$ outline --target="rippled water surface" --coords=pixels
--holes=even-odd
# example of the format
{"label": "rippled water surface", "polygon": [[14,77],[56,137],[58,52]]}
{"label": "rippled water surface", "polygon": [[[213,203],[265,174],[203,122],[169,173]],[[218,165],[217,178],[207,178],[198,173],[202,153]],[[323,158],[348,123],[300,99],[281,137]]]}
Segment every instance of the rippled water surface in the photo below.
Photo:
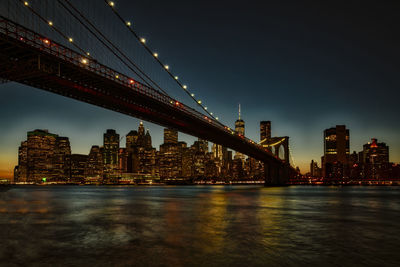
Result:
{"label": "rippled water surface", "polygon": [[244,186],[119,187],[92,186],[26,186],[0,192],[0,266],[122,266],[261,266],[296,266],[303,265],[326,266],[400,266],[400,187],[293,187],[271,188]]}

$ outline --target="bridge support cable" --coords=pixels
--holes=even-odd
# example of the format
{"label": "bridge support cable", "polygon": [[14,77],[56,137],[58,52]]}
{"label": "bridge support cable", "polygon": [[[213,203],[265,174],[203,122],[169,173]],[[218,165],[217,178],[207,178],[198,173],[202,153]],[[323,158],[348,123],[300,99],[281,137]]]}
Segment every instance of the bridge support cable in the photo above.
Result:
{"label": "bridge support cable", "polygon": [[[118,18],[128,29],[133,35],[142,45],[149,54],[157,61],[164,71],[168,72],[167,73],[192,100],[205,112],[214,120],[219,123],[219,118],[215,116],[214,115],[213,113],[209,111],[207,107],[203,105],[202,104],[201,100],[196,99],[193,93],[192,93],[188,90],[186,85],[183,84],[179,81],[178,76],[174,76],[169,70],[169,66],[162,63],[158,56],[158,53],[154,53],[146,44],[145,39],[140,37],[136,32],[137,31],[133,30],[130,23],[127,23],[119,13],[114,7],[114,3],[110,1],[106,0],[104,0],[106,4],[110,7],[113,12]],[[222,123],[220,125],[224,126]]]}
{"label": "bridge support cable", "polygon": [[[154,87],[149,84],[152,84],[165,94],[168,95],[168,93],[164,90],[153,80],[136,64],[124,53],[108,38],[88,19],[68,0],[64,0],[62,1],[58,0],[59,4],[66,10],[83,26],[99,41],[112,53],[127,67],[132,71],[146,83],[150,87]],[[62,2],[65,2],[91,27],[105,40],[110,44],[108,45],[95,33],[80,19]],[[134,66],[138,71],[138,72],[134,70],[126,61]],[[118,51],[122,57],[126,60],[125,62],[114,50]],[[111,49],[109,45],[113,46]]]}
{"label": "bridge support cable", "polygon": [[26,7],[35,15],[46,24],[50,27],[61,36],[66,40],[70,42],[73,46],[79,50],[82,55],[86,56],[86,52],[79,46],[75,43],[74,44],[73,39],[67,36],[60,30],[48,20],[46,19],[35,10],[28,4],[28,2],[21,0],[19,0],[19,2]]}
{"label": "bridge support cable", "polygon": [[290,144],[289,146],[289,150],[290,158],[292,162],[293,166],[292,164],[293,168],[296,168],[297,167],[294,160],[292,150]]}

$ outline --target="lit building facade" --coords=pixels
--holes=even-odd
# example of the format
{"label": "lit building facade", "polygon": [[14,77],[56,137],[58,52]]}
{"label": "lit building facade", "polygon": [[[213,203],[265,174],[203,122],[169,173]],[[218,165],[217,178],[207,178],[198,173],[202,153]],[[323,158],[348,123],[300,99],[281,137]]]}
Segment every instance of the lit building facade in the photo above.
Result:
{"label": "lit building facade", "polygon": [[39,183],[43,181],[65,181],[68,177],[67,173],[66,157],[71,154],[69,139],[65,137],[59,137],[58,135],[50,133],[46,130],[36,129],[38,130],[31,131],[27,133],[27,140],[22,142],[18,152],[18,165],[16,168],[15,177],[14,178],[15,182],[30,182]]}
{"label": "lit building facade", "polygon": [[379,143],[377,139],[373,138],[371,141],[363,145],[363,150],[361,154],[361,158],[360,160],[363,167],[363,173],[365,178],[370,179],[376,179],[387,178],[386,172],[389,167],[389,147],[383,142]]}
{"label": "lit building facade", "polygon": [[348,176],[348,166],[350,151],[350,146],[349,148],[350,141],[349,130],[343,125],[337,125],[336,127],[327,129],[324,132],[324,155],[322,158],[322,162],[323,176],[327,178],[342,178]]}
{"label": "lit building facade", "polygon": [[[241,107],[239,103],[238,116],[238,120],[235,121],[235,133],[240,136],[245,136],[245,123],[241,118]],[[240,159],[242,162],[243,165],[245,159],[245,155],[239,152],[236,152],[235,155],[234,159]]]}
{"label": "lit building facade", "polygon": [[114,175],[118,173],[119,163],[118,159],[120,139],[119,133],[118,135],[115,130],[109,128],[103,136],[103,159],[105,170],[104,170],[106,175]]}

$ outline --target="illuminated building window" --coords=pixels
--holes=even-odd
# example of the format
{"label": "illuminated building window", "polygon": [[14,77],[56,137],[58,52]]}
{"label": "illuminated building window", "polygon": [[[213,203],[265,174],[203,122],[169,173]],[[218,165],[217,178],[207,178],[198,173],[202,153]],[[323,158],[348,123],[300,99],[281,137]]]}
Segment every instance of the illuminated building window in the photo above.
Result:
{"label": "illuminated building window", "polygon": [[336,135],[334,134],[331,135],[325,137],[326,142],[327,141],[336,141]]}

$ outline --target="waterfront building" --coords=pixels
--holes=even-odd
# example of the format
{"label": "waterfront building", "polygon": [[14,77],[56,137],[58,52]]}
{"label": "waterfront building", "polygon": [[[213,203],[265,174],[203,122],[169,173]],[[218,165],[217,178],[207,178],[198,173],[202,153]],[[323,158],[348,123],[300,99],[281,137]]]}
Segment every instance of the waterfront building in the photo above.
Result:
{"label": "waterfront building", "polygon": [[363,145],[363,151],[359,154],[361,154],[360,163],[362,164],[364,177],[368,179],[376,179],[385,178],[387,171],[389,167],[389,147],[383,142],[379,143],[376,138],[372,138],[371,141]]}
{"label": "waterfront building", "polygon": [[99,180],[102,179],[103,175],[104,166],[103,161],[103,155],[102,151],[100,147],[96,145],[93,145],[90,150],[86,164],[85,169],[85,178],[95,179]]}
{"label": "waterfront building", "polygon": [[324,130],[324,155],[322,159],[323,176],[327,178],[338,179],[348,176],[348,166],[350,150],[349,143],[350,145],[349,130],[343,125],[336,125],[336,127],[331,128]]}
{"label": "waterfront building", "polygon": [[68,179],[69,182],[79,183],[83,183],[85,180],[85,170],[87,165],[88,159],[88,155],[80,154],[72,154],[67,156],[66,160]]}
{"label": "waterfront building", "polygon": [[164,143],[160,145],[160,150],[158,154],[157,161],[159,170],[159,174],[162,179],[172,178],[176,178],[180,176],[182,172],[182,156],[180,146],[183,146],[178,144],[178,133],[176,130],[169,128],[164,128]]}
{"label": "waterfront building", "polygon": [[69,139],[68,137],[61,137],[57,136],[56,139],[56,143],[54,148],[53,165],[53,177],[57,180],[65,180],[66,176],[66,171],[67,167],[65,163],[66,161],[66,157],[70,155],[71,153],[71,149]]}
{"label": "waterfront building", "polygon": [[103,172],[107,175],[115,175],[118,171],[119,164],[118,157],[120,141],[120,137],[119,134],[117,134],[115,130],[111,129],[107,129],[106,133],[104,133],[103,138],[103,159],[105,171]]}
{"label": "waterfront building", "polygon": [[66,179],[66,156],[70,155],[71,151],[70,148],[69,139],[65,137],[59,137],[58,135],[50,133],[46,130],[36,129],[38,130],[31,131],[27,133],[27,140],[22,142],[18,154],[18,165],[15,174],[16,176],[14,180],[17,182],[33,182],[38,183],[42,181],[61,181]]}
{"label": "waterfront building", "polygon": [[[241,107],[239,103],[238,114],[238,120],[235,121],[235,133],[240,136],[245,136],[245,123],[241,118]],[[242,162],[243,165],[245,159],[245,155],[239,152],[236,152],[234,158],[236,159],[240,159]]]}
{"label": "waterfront building", "polygon": [[310,164],[310,176],[313,177],[320,177],[321,175],[321,168],[319,168],[318,163],[316,161],[312,160]]}

